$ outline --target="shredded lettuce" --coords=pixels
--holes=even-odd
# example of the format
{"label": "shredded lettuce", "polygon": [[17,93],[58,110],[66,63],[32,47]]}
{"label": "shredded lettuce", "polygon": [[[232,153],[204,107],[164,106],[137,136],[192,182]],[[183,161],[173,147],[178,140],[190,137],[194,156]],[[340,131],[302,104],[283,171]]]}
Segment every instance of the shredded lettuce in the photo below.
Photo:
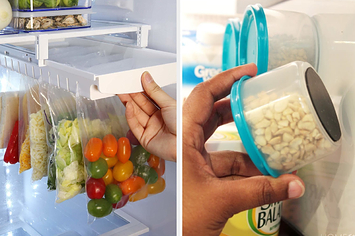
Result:
{"label": "shredded lettuce", "polygon": [[57,200],[58,203],[64,201],[73,197],[84,190],[82,186],[84,185],[85,178],[83,158],[78,123],[77,118],[73,121],[64,119],[59,122],[57,129],[56,152],[56,156],[55,160],[57,169],[57,185],[58,189]]}

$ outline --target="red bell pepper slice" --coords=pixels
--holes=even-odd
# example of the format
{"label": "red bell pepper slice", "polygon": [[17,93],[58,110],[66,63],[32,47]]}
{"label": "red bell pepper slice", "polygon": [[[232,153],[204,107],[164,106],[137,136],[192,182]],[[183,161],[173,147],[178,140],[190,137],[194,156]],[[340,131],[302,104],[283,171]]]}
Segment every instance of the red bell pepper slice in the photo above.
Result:
{"label": "red bell pepper slice", "polygon": [[19,162],[18,143],[18,121],[16,121],[7,147],[4,157],[4,162],[12,164]]}

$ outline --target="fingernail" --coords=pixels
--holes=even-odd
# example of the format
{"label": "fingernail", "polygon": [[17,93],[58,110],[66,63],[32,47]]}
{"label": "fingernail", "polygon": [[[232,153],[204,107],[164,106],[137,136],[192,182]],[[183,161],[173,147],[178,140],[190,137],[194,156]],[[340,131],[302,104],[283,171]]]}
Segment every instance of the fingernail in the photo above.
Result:
{"label": "fingernail", "polygon": [[150,83],[154,80],[153,79],[149,72],[144,72],[143,75],[143,77],[146,83]]}
{"label": "fingernail", "polygon": [[293,180],[295,181],[291,181],[288,186],[288,198],[292,199],[293,198],[297,198],[302,197],[305,191],[305,189],[301,182],[298,180]]}

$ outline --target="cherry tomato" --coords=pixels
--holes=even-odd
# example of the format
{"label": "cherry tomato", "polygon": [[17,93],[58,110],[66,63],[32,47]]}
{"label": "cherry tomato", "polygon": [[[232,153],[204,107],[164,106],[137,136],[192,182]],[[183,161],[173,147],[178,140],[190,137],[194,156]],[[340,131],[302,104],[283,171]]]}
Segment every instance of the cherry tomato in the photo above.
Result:
{"label": "cherry tomato", "polygon": [[117,209],[121,208],[126,205],[129,199],[129,195],[122,195],[121,200],[116,204],[112,204],[113,208]]}
{"label": "cherry tomato", "polygon": [[157,173],[160,178],[163,174],[164,176],[165,170],[165,160],[161,158],[160,161],[160,162],[157,168],[154,168],[154,169]]}
{"label": "cherry tomato", "polygon": [[158,167],[160,162],[160,158],[156,156],[153,154],[152,153],[149,157],[148,162],[149,166],[153,168],[157,168]]}
{"label": "cherry tomato", "polygon": [[104,177],[108,169],[108,166],[106,162],[103,158],[99,158],[97,161],[93,162],[89,162],[88,165],[88,173],[91,177],[99,179],[100,178]]}
{"label": "cherry tomato", "polygon": [[98,160],[99,159],[102,152],[102,147],[103,145],[101,139],[97,138],[91,138],[87,144],[84,151],[84,155],[90,162],[94,162]]}
{"label": "cherry tomato", "polygon": [[146,184],[155,184],[158,179],[158,175],[156,171],[152,168],[146,165],[140,165],[142,166],[137,166],[139,167],[135,170],[135,174],[143,178],[144,179]]}
{"label": "cherry tomato", "polygon": [[112,184],[108,184],[110,185],[107,185],[105,193],[105,199],[107,199],[110,203],[115,204],[116,204],[120,201],[122,196],[122,192],[118,185]]}
{"label": "cherry tomato", "polygon": [[146,151],[141,145],[137,146],[132,149],[132,153],[130,159],[135,167],[139,166],[137,165],[141,165],[145,163],[146,163],[150,155],[150,153]]}
{"label": "cherry tomato", "polygon": [[103,198],[99,199],[93,199],[88,202],[88,213],[95,217],[104,217],[110,214],[112,210],[112,206],[110,202]]}
{"label": "cherry tomato", "polygon": [[131,146],[129,141],[128,138],[124,137],[122,137],[118,139],[118,147],[117,156],[119,161],[123,163],[127,162],[129,159],[131,155]]}
{"label": "cherry tomato", "polygon": [[114,157],[116,155],[117,151],[117,141],[115,137],[111,134],[107,134],[103,139],[103,152],[105,156],[110,157]]}
{"label": "cherry tomato", "polygon": [[113,171],[113,175],[114,179],[118,181],[118,182],[122,182],[126,180],[132,175],[133,171],[133,165],[131,161],[127,161],[126,163],[121,163],[119,160],[116,165],[114,167]]}
{"label": "cherry tomato", "polygon": [[165,180],[162,178],[160,176],[156,183],[152,184],[149,184],[148,187],[148,193],[151,194],[156,194],[161,192],[165,189],[166,185]]}
{"label": "cherry tomato", "polygon": [[143,187],[140,190],[129,197],[129,201],[133,202],[144,199],[145,198],[148,196],[148,189],[147,185]]}
{"label": "cherry tomato", "polygon": [[108,169],[106,173],[102,178],[104,181],[106,186],[112,183],[113,181],[113,174],[112,169]]}
{"label": "cherry tomato", "polygon": [[126,136],[129,140],[132,145],[140,145],[139,141],[138,140],[134,135],[131,130],[129,130],[126,135]]}
{"label": "cherry tomato", "polygon": [[144,179],[138,176],[134,176],[121,183],[120,182],[120,187],[124,195],[129,195],[136,192],[145,185],[145,183]]}
{"label": "cherry tomato", "polygon": [[100,199],[104,196],[105,192],[105,188],[106,188],[104,180],[102,179],[89,178],[86,183],[86,187],[87,195],[90,199]]}
{"label": "cherry tomato", "polygon": [[112,157],[107,157],[102,153],[100,157],[104,159],[105,159],[106,163],[107,161],[108,167],[109,168],[110,168],[114,166],[115,166],[118,161],[118,158],[116,156]]}

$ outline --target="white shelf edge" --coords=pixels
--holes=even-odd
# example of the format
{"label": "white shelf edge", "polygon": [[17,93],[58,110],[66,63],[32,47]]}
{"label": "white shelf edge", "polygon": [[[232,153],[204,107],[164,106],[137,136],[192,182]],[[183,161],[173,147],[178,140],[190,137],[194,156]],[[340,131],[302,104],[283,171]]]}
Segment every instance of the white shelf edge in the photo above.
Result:
{"label": "white shelf edge", "polygon": [[43,34],[38,34],[39,37],[43,37],[49,40],[52,39],[63,39],[68,38],[83,37],[101,35],[112,34],[128,32],[135,32],[138,30],[138,26],[123,25],[114,25],[110,26],[101,26],[103,27],[93,26],[89,28],[86,28],[71,30],[51,31]]}
{"label": "white shelf edge", "polygon": [[35,35],[21,34],[14,34],[10,35],[1,35],[0,38],[0,44],[12,44],[17,43],[30,42],[34,42],[36,41],[36,37]]}
{"label": "white shelf edge", "polygon": [[[101,93],[106,94],[122,94],[129,93],[142,92],[143,88],[141,84],[141,76],[143,72],[148,71],[152,76],[157,84],[161,87],[176,83],[177,67],[177,63],[175,62],[139,68],[131,70],[117,72],[115,73],[97,76],[98,84],[98,88]],[[128,84],[127,82],[128,78],[132,78]]]}
{"label": "white shelf edge", "polygon": [[128,224],[116,229],[103,234],[100,235],[102,236],[138,236],[149,232],[149,228],[145,225],[137,220],[126,213],[119,209],[114,211],[114,214],[116,214],[124,219],[129,222]]}

